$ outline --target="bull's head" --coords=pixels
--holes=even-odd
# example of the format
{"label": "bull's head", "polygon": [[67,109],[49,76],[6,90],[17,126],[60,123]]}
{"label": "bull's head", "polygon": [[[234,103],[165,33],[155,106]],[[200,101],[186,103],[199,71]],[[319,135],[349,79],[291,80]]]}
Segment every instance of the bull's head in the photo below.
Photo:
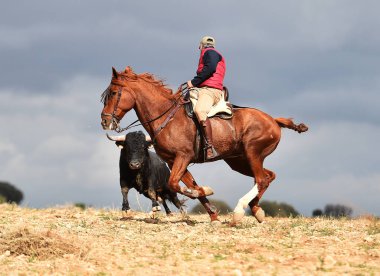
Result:
{"label": "bull's head", "polygon": [[127,162],[128,166],[132,169],[139,169],[143,166],[145,159],[148,155],[148,148],[152,145],[152,141],[150,137],[144,135],[142,131],[136,132],[131,132],[126,135],[112,136],[107,134],[108,139],[115,141],[115,144],[120,148],[122,148],[121,157]]}

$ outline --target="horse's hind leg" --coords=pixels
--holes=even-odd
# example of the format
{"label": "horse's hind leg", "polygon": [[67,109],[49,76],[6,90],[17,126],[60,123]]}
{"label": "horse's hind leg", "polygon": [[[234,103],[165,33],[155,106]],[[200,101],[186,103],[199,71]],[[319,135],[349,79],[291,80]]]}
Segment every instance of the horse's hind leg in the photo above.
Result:
{"label": "horse's hind leg", "polygon": [[[210,203],[208,199],[207,199],[205,195],[204,197],[199,197],[198,199],[206,210],[210,217],[212,223],[214,221],[219,221],[218,216],[218,211],[216,207]],[[187,169],[181,180],[188,188],[193,189],[197,189],[198,185],[191,174]]]}
{"label": "horse's hind leg", "polygon": [[256,196],[260,194],[262,195],[268,185],[268,181],[263,167],[263,158],[254,153],[247,155],[247,161],[248,161],[254,176],[255,182],[252,189],[245,195],[239,200],[234,210],[234,213],[232,225],[236,225],[241,221],[244,216],[245,210],[244,210],[248,205]]}
{"label": "horse's hind leg", "polygon": [[253,215],[260,223],[263,222],[264,218],[265,218],[265,214],[264,212],[258,204],[262,196],[269,186],[270,184],[275,178],[276,177],[275,173],[269,170],[264,168],[264,169],[266,176],[268,182],[266,187],[263,187],[263,188],[253,200],[249,202],[249,205],[251,209]]}

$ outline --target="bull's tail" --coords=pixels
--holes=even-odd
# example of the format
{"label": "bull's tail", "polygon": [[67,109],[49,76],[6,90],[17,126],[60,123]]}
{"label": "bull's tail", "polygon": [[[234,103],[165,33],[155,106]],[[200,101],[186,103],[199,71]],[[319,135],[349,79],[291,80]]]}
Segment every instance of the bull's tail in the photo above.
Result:
{"label": "bull's tail", "polygon": [[281,128],[286,128],[291,129],[300,133],[305,132],[309,129],[308,128],[305,124],[302,123],[298,125],[295,124],[292,119],[288,118],[276,118],[274,119]]}

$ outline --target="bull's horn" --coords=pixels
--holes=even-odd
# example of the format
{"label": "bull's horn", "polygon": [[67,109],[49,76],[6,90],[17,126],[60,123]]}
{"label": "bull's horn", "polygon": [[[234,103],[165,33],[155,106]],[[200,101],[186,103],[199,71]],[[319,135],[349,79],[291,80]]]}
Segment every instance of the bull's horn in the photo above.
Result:
{"label": "bull's horn", "polygon": [[150,136],[148,135],[146,135],[146,141],[148,142],[152,142],[152,140]]}
{"label": "bull's horn", "polygon": [[126,137],[125,135],[120,135],[112,136],[107,133],[106,135],[109,140],[114,141],[118,141],[122,142],[125,141]]}

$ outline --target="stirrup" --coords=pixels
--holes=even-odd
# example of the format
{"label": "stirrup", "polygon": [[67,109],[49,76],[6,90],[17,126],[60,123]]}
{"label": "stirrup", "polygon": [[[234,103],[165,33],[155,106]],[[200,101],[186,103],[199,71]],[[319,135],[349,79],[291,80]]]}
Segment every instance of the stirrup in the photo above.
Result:
{"label": "stirrup", "polygon": [[[218,154],[215,149],[212,145],[206,145],[204,149],[205,153],[206,160],[207,159],[213,159],[217,157],[218,155]],[[211,149],[211,154],[209,154],[209,152]]]}

